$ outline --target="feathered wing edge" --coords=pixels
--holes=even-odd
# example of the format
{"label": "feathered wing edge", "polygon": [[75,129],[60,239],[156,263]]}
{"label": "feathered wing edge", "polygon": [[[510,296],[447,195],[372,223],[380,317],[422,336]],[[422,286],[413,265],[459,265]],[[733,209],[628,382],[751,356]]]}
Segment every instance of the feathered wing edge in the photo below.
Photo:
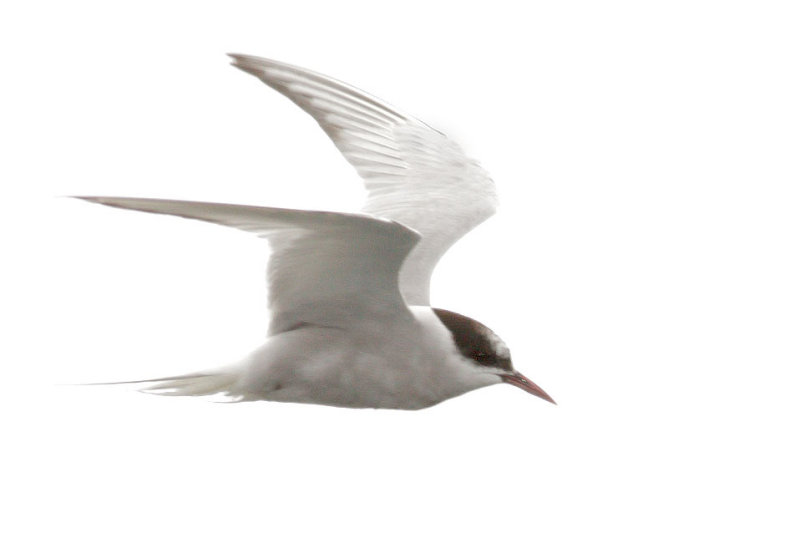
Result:
{"label": "feathered wing edge", "polygon": [[497,205],[496,190],[490,177],[475,161],[467,157],[457,143],[421,121],[398,110],[368,93],[340,81],[304,68],[265,58],[240,54],[230,54],[233,66],[255,76],[272,88],[285,96],[314,118],[344,156],[363,178],[368,194],[364,212],[397,221],[419,232],[423,238],[405,261],[400,274],[400,289],[407,302],[413,305],[430,305],[429,290],[431,276],[440,257],[460,238],[494,213]]}
{"label": "feathered wing edge", "polygon": [[[337,243],[349,249],[349,237],[353,232],[357,236],[366,236],[368,242],[376,242],[379,251],[393,248],[397,251],[387,260],[387,273],[395,272],[394,288],[396,289],[396,276],[403,259],[420,237],[417,233],[397,223],[361,214],[349,214],[225,204],[160,199],[80,196],[74,198],[119,208],[190,218],[232,227],[253,233],[263,238],[274,238],[276,232],[298,229],[329,237],[344,232],[342,240]],[[233,389],[238,377],[245,368],[239,362],[218,369],[162,378],[89,384],[104,385],[149,384],[141,391],[172,396],[202,396],[220,394],[241,398]],[[346,263],[330,268],[330,272],[321,274],[322,278],[332,278],[331,272],[348,272],[350,264]],[[345,259],[349,253],[354,259],[359,257],[358,240],[353,240],[352,252],[340,252]],[[275,244],[284,252],[299,248],[296,240],[287,245]],[[339,282],[348,280],[346,275],[339,275]],[[384,277],[383,283],[391,288],[390,281]],[[400,303],[399,290],[395,290],[395,295]],[[306,256],[313,256],[313,252],[303,251]],[[291,322],[283,322],[290,327]]]}

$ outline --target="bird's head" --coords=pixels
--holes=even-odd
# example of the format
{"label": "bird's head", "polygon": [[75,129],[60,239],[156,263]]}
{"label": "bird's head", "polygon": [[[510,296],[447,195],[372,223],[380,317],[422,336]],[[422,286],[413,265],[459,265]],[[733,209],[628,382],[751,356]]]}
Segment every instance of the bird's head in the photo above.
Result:
{"label": "bird's head", "polygon": [[441,322],[448,328],[461,355],[472,365],[474,370],[480,372],[498,376],[504,382],[516,386],[529,393],[555,404],[554,400],[540,387],[515,370],[512,364],[509,350],[505,343],[489,328],[477,321],[457,313],[442,309],[434,308],[434,312]]}

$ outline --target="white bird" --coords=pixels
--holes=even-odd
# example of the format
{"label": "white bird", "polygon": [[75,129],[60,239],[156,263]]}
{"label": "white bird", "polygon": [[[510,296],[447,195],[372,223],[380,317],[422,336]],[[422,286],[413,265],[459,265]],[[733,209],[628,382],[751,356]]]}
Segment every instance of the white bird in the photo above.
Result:
{"label": "white bird", "polygon": [[157,199],[109,197],[78,197],[89,201],[120,208],[180,216],[237,228],[267,239],[272,250],[268,271],[270,326],[265,342],[242,360],[220,369],[134,383],[150,383],[145,390],[167,395],[193,396],[223,394],[240,401],[265,400],[366,408],[421,409],[480,387],[506,382],[553,403],[549,395],[513,368],[508,347],[491,329],[466,316],[429,306],[430,275],[439,259],[453,243],[496,211],[495,187],[489,176],[450,139],[422,122],[349,85],[305,69],[264,58],[234,54],[232,65],[253,75],[294,102],[313,117],[363,179],[369,196],[361,214],[340,213]]}

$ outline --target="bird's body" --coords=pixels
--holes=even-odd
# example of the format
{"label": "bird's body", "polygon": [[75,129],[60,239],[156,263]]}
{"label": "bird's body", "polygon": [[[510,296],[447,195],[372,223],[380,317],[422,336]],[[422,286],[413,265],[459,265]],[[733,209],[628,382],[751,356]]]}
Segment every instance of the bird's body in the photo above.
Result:
{"label": "bird's body", "polygon": [[474,389],[505,381],[552,402],[545,392],[513,369],[507,346],[485,326],[465,316],[429,306],[430,275],[442,254],[459,238],[495,211],[494,185],[475,162],[464,157],[457,145],[437,131],[352,87],[307,70],[261,58],[233,55],[234,65],[257,76],[310,113],[364,178],[369,195],[362,215],[158,199],[91,197],[82,199],[121,208],[186,217],[238,228],[267,239],[273,251],[268,270],[271,322],[267,340],[244,359],[220,369],[154,380],[146,390],[168,395],[224,394],[242,401],[263,400],[322,404],[335,406],[410,409],[424,408]]}
{"label": "bird's body", "polygon": [[482,386],[500,382],[500,378],[494,374],[463,371],[448,330],[429,307],[414,307],[414,320],[398,322],[386,318],[382,321],[374,319],[366,320],[362,326],[345,330],[329,327],[307,326],[283,333],[268,340],[245,360],[240,376],[231,391],[247,400],[266,400],[323,404],[336,406],[417,409],[427,407]]}

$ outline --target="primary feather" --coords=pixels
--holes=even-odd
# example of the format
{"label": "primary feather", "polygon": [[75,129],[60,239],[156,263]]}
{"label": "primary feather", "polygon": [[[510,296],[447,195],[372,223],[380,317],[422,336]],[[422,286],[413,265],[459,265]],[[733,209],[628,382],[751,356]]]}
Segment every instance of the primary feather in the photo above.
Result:
{"label": "primary feather", "polygon": [[254,75],[292,101],[313,117],[364,180],[368,196],[362,211],[399,222],[419,232],[422,238],[401,268],[400,289],[406,301],[412,305],[430,305],[430,279],[435,266],[447,249],[465,234],[493,214],[497,204],[495,186],[487,173],[452,140],[414,117],[407,115],[359,89],[307,69],[260,57],[231,54],[234,66]]}
{"label": "primary feather", "polygon": [[398,223],[366,215],[160,199],[108,197],[79,197],[84,200],[124,209],[172,215],[224,225],[253,233],[269,241],[272,251],[268,269],[269,306],[272,316],[269,334],[275,334],[300,325],[345,325],[347,321],[365,318],[387,311],[412,317],[398,290],[397,279],[402,262],[420,238],[416,232]]}

